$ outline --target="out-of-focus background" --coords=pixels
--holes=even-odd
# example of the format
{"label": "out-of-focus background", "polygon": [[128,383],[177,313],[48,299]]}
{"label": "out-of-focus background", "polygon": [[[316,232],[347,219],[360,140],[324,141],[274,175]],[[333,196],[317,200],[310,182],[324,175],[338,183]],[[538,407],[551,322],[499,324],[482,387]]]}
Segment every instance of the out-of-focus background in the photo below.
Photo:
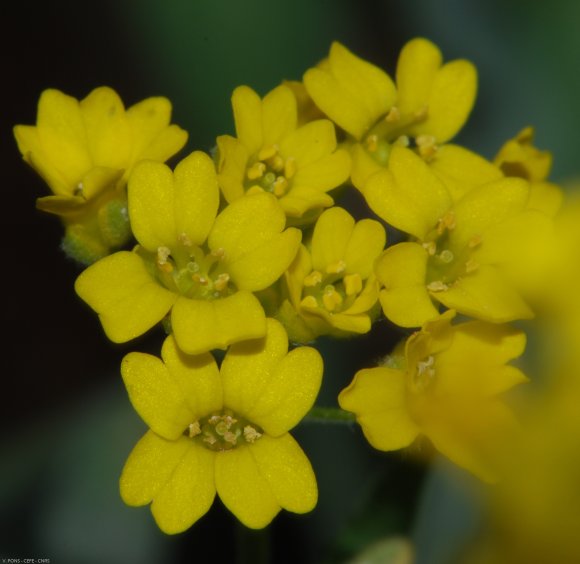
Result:
{"label": "out-of-focus background", "polygon": [[[580,171],[580,4],[574,0],[415,0],[411,2],[388,0],[103,0],[96,2],[51,1],[34,3],[5,1],[0,9],[3,31],[0,37],[0,114],[2,305],[0,468],[0,558],[49,558],[52,564],[137,564],[252,561],[252,552],[269,543],[273,562],[346,562],[374,542],[399,534],[414,540],[419,564],[447,563],[478,527],[478,510],[463,492],[464,475],[435,468],[429,470],[405,455],[373,453],[355,427],[302,425],[294,432],[313,463],[321,489],[318,507],[308,516],[279,515],[267,536],[244,532],[219,502],[190,532],[170,538],[158,531],[148,510],[125,507],[118,496],[118,477],[126,457],[146,428],[129,405],[119,374],[119,361],[128,350],[159,351],[163,333],[154,331],[135,343],[117,347],[106,340],[95,315],[74,295],[73,284],[79,270],[59,250],[61,228],[57,219],[35,211],[35,199],[47,192],[41,180],[21,160],[10,130],[14,124],[34,124],[40,91],[51,86],[81,99],[100,84],[114,87],[128,106],[151,95],[166,95],[174,105],[174,122],[188,130],[191,138],[181,156],[194,149],[211,150],[217,135],[234,132],[229,98],[236,85],[247,84],[263,95],[283,79],[300,79],[304,71],[325,56],[332,40],[339,40],[357,54],[392,72],[401,46],[410,38],[423,35],[440,46],[446,59],[467,58],[478,66],[480,85],[476,108],[458,141],[490,158],[504,141],[527,125],[535,125],[537,145],[554,151],[553,180],[572,180]],[[370,336],[341,344],[320,343],[326,359],[326,376],[320,404],[336,405],[336,394],[360,367],[371,365],[394,345],[388,328],[382,324]]]}

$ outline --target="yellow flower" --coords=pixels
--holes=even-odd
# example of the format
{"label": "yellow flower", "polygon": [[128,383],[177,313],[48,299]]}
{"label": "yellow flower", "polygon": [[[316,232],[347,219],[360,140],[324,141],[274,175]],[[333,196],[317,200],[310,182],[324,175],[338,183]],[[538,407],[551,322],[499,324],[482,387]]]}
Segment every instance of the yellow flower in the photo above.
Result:
{"label": "yellow flower", "polygon": [[432,300],[470,316],[493,322],[503,322],[533,317],[532,311],[521,296],[543,280],[552,249],[552,222],[545,214],[528,208],[529,184],[520,178],[504,178],[470,189],[455,204],[448,191],[422,159],[406,148],[393,148],[388,169],[372,177],[365,186],[364,195],[372,210],[389,223],[414,237],[415,241],[400,243],[387,249],[376,262],[376,275],[384,287],[379,297],[385,315],[395,323],[405,327],[419,326],[439,313]]}
{"label": "yellow flower", "polygon": [[514,430],[513,415],[498,395],[527,380],[520,370],[506,363],[522,354],[525,347],[525,334],[507,326],[474,321],[451,326],[454,313],[450,311],[412,335],[406,342],[404,357],[390,357],[384,366],[359,371],[350,385],[339,394],[339,401],[341,408],[355,413],[367,440],[377,449],[387,451],[408,447],[420,434],[428,437],[437,449],[453,461],[487,481],[496,479],[496,456],[501,450],[502,441]]}
{"label": "yellow flower", "polygon": [[219,151],[218,180],[227,201],[233,202],[245,194],[265,191],[275,194],[288,217],[301,218],[308,212],[316,216],[322,209],[333,205],[333,199],[327,192],[337,187],[347,180],[350,172],[350,158],[346,150],[336,150],[335,126],[327,119],[318,119],[297,128],[297,100],[289,86],[282,85],[274,89],[262,99],[247,86],[237,87],[232,96],[237,138],[226,135],[216,138]]}
{"label": "yellow flower", "polygon": [[[443,64],[440,50],[427,39],[417,38],[407,43],[401,51],[396,72],[396,85],[384,71],[356,56],[338,42],[332,44],[326,64],[308,70],[304,76],[304,83],[308,92],[318,107],[357,141],[352,145],[353,167],[351,177],[353,184],[360,190],[371,175],[388,165],[390,151],[393,146],[408,146],[412,143],[423,158],[430,160],[435,156],[440,145],[452,138],[464,124],[474,103],[477,85],[477,74],[472,64],[464,60],[458,60]],[[469,161],[473,160],[469,151],[460,151]],[[467,164],[462,164],[462,168],[468,168]]]}
{"label": "yellow flower", "polygon": [[386,238],[385,230],[379,222],[367,219],[356,222],[348,212],[338,206],[321,213],[315,225],[311,243],[308,250],[304,245],[285,275],[290,300],[284,303],[278,315],[284,322],[292,339],[299,342],[307,342],[322,334],[344,335],[350,333],[365,333],[370,330],[374,306],[378,299],[378,284],[373,273],[374,262],[385,246]]}
{"label": "yellow flower", "polygon": [[533,145],[534,131],[532,127],[526,127],[514,138],[507,141],[501,148],[493,161],[506,176],[520,177],[530,181],[530,199],[528,207],[542,211],[553,217],[557,213],[561,206],[563,198],[563,193],[560,187],[547,181],[552,165],[552,154],[547,151],[541,151]]}
{"label": "yellow flower", "polygon": [[100,244],[103,248],[101,254],[106,254],[109,247],[122,246],[131,232],[126,228],[121,235],[115,223],[126,218],[126,197],[124,190],[128,176],[136,162],[141,159],[166,160],[182,148],[187,139],[187,133],[175,125],[170,125],[171,103],[163,97],[149,98],[125,110],[119,96],[109,87],[99,87],[81,101],[54,89],[45,90],[39,100],[36,126],[16,125],[14,132],[19,149],[25,161],[32,166],[47,183],[54,194],[37,199],[37,208],[60,216],[67,226],[73,239],[87,237],[95,247],[96,254]]}
{"label": "yellow flower", "polygon": [[133,252],[121,251],[98,261],[79,276],[75,286],[78,295],[98,313],[107,336],[114,342],[124,342],[142,334],[158,322],[171,310],[171,325],[179,347],[188,354],[197,354],[215,348],[225,348],[235,341],[262,337],[266,329],[264,310],[252,292],[266,288],[278,279],[294,259],[300,243],[301,232],[293,227],[284,231],[285,216],[274,196],[264,193],[241,199],[227,207],[218,215],[219,193],[213,161],[203,152],[194,152],[178,164],[174,174],[166,165],[146,160],[136,166],[128,185],[129,213],[134,233],[139,244]]}
{"label": "yellow flower", "polygon": [[252,528],[264,528],[282,508],[297,513],[312,511],[317,501],[316,480],[308,459],[288,431],[300,421],[311,407],[320,387],[323,367],[320,355],[313,348],[301,347],[288,353],[288,339],[281,325],[270,318],[266,337],[260,340],[236,344],[229,349],[219,371],[210,353],[193,357],[181,354],[171,336],[164,343],[161,360],[154,356],[131,352],[123,361],[122,374],[133,406],[150,428],[129,456],[120,479],[121,496],[127,505],[140,506],[151,503],[151,511],[160,529],[169,534],[184,531],[208,511],[217,493],[227,508],[245,525]]}

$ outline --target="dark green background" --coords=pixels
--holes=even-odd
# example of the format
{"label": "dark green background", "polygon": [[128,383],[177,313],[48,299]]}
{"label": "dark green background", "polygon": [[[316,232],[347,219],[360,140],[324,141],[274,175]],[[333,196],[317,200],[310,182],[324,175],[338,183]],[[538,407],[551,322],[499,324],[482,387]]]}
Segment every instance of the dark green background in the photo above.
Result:
{"label": "dark green background", "polygon": [[[46,193],[43,184],[21,161],[10,131],[15,123],[34,123],[37,99],[44,87],[56,87],[80,99],[96,86],[112,85],[129,105],[151,95],[166,95],[174,104],[174,121],[191,133],[187,149],[211,149],[216,135],[234,132],[229,99],[233,87],[245,83],[263,94],[284,79],[297,79],[327,53],[331,40],[338,39],[356,53],[392,72],[403,42],[421,34],[439,44],[447,60],[464,56],[479,67],[479,96],[472,118],[457,141],[490,157],[505,140],[527,125],[536,125],[537,145],[555,152],[553,179],[567,181],[580,171],[580,4],[574,0],[460,0],[420,1],[300,0],[151,0],[83,2],[58,1],[1,4],[0,15],[4,30],[0,37],[2,206],[2,322],[3,328],[0,448],[0,557],[49,558],[53,564],[154,564],[162,562],[234,562],[241,558],[238,546],[261,542],[262,537],[243,534],[219,503],[189,533],[168,538],[157,530],[147,509],[126,508],[118,498],[117,479],[127,454],[145,428],[128,404],[118,373],[119,361],[128,350],[158,350],[162,334],[156,331],[130,346],[114,346],[107,342],[93,313],[74,296],[73,283],[78,271],[58,250],[61,230],[57,220],[34,211],[35,198]],[[451,483],[463,480],[463,475],[426,472],[408,457],[372,452],[355,428],[302,426],[295,432],[314,464],[320,486],[320,503],[314,512],[305,518],[282,513],[274,522],[269,539],[273,562],[343,562],[372,541],[397,533],[415,536],[421,563],[447,562],[469,530],[475,513]],[[384,323],[369,337],[337,346],[325,341],[326,377],[321,403],[329,406],[356,370],[388,352],[394,338]]]}

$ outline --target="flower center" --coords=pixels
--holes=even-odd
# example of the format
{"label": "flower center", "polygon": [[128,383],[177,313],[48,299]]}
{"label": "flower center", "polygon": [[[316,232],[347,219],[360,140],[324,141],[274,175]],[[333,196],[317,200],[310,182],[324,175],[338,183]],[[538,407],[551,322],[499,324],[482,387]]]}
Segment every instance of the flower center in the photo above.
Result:
{"label": "flower center", "polygon": [[247,168],[244,184],[246,191],[252,192],[261,191],[266,191],[272,193],[278,197],[284,196],[290,189],[293,177],[295,176],[297,169],[296,161],[294,157],[283,158],[277,145],[272,145],[263,148],[258,152],[256,160]]}
{"label": "flower center", "polygon": [[263,432],[261,428],[228,409],[221,412],[211,414],[205,417],[190,423],[184,434],[194,440],[200,441],[202,445],[211,450],[216,451],[223,451],[231,449],[244,444],[252,444],[262,436]]}
{"label": "flower center", "polygon": [[426,277],[427,289],[432,292],[446,291],[456,280],[477,270],[479,265],[472,257],[473,250],[481,244],[482,240],[480,236],[473,236],[464,249],[454,249],[451,243],[450,234],[455,227],[455,217],[452,211],[448,211],[439,221],[437,226],[422,244],[429,254]]}
{"label": "flower center", "polygon": [[212,251],[193,245],[186,235],[182,234],[178,239],[178,243],[171,248],[163,246],[158,247],[156,254],[148,252],[139,247],[137,251],[145,260],[151,272],[163,286],[172,291],[192,299],[200,299],[213,300],[228,296],[235,292],[235,288],[231,282],[229,274],[224,270],[225,251],[221,248]]}
{"label": "flower center", "polygon": [[386,115],[380,118],[363,139],[362,144],[368,153],[382,166],[387,165],[392,145],[398,145],[412,148],[424,159],[428,161],[434,156],[438,148],[435,137],[428,135],[412,135],[413,127],[426,119],[429,111],[426,106],[415,112],[408,114],[401,114],[397,107],[393,106]]}
{"label": "flower center", "polygon": [[432,354],[425,359],[418,361],[413,374],[412,381],[413,388],[415,392],[422,392],[431,385],[435,378],[436,373],[435,366],[435,359]]}
{"label": "flower center", "polygon": [[363,289],[363,280],[359,273],[345,274],[346,264],[342,259],[328,266],[324,273],[314,270],[303,279],[303,298],[300,305],[305,309],[314,312],[321,309],[329,313],[336,313],[348,309],[354,302]]}

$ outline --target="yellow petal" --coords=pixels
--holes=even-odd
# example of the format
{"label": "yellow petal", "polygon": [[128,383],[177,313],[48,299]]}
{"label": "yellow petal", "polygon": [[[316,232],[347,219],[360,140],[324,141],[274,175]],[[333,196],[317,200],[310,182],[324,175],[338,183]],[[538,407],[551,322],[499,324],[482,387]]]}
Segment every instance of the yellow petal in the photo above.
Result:
{"label": "yellow petal", "polygon": [[533,312],[506,280],[499,275],[495,269],[486,265],[480,265],[476,271],[458,280],[448,290],[431,293],[432,297],[436,299],[449,308],[454,309],[461,313],[480,319],[496,323],[501,323],[521,319],[529,319],[533,317]]}
{"label": "yellow petal", "polygon": [[316,222],[312,238],[311,252],[313,269],[324,273],[329,265],[333,265],[341,261],[345,262],[345,253],[354,228],[355,222],[352,216],[345,209],[338,207],[334,207],[323,212]]}
{"label": "yellow petal", "polygon": [[155,495],[151,507],[152,513],[160,529],[167,534],[175,534],[186,530],[209,510],[215,497],[214,464],[216,453],[195,442],[185,439],[191,444],[172,473]]}
{"label": "yellow petal", "polygon": [[227,135],[222,135],[217,138],[217,143],[219,159],[218,166],[218,182],[225,198],[228,203],[230,203],[244,195],[244,189],[243,182],[248,160],[248,153],[245,145],[235,138]]}
{"label": "yellow petal", "polygon": [[188,137],[187,132],[174,125],[170,127],[171,109],[171,102],[165,97],[150,97],[134,105],[127,109],[126,115],[132,134],[133,141],[132,145],[131,164],[141,159],[149,159],[164,162],[184,146]]}
{"label": "yellow petal", "polygon": [[226,260],[233,263],[248,253],[269,243],[273,237],[284,229],[286,218],[275,196],[267,193],[260,193],[246,196],[237,200],[229,205],[219,214],[209,235],[208,243],[211,250],[224,249]]}
{"label": "yellow petal", "polygon": [[78,196],[53,195],[55,196],[45,196],[36,200],[36,205],[37,209],[50,213],[64,217],[75,217],[85,209],[87,204],[86,200]]}
{"label": "yellow petal", "polygon": [[383,169],[370,177],[364,187],[363,194],[371,209],[380,217],[395,227],[422,239],[434,228],[438,221],[451,206],[451,198],[447,190],[422,159],[410,150],[402,147],[392,147],[388,169]]}
{"label": "yellow petal", "polygon": [[380,300],[385,316],[398,325],[405,327],[412,327],[421,326],[424,322],[438,316],[438,310],[433,304],[426,289],[426,274],[428,254],[424,248],[416,243],[400,243],[389,248],[378,258],[375,269],[377,277],[384,288],[380,293]]}
{"label": "yellow petal", "polygon": [[232,104],[234,116],[237,138],[244,144],[248,151],[248,154],[253,154],[260,150],[263,146],[262,123],[262,102],[259,96],[250,88],[246,86],[239,86],[234,91],[232,95]]}
{"label": "yellow petal", "polygon": [[307,166],[318,161],[324,157],[332,153],[336,148],[336,138],[334,126],[332,122],[326,119],[321,119],[306,124],[287,134],[284,138],[280,140],[280,151],[285,158],[291,157],[295,158],[300,168]]}
{"label": "yellow petal", "polygon": [[364,149],[360,143],[355,143],[351,149],[352,162],[351,173],[351,182],[356,188],[362,192],[367,181],[373,174],[383,169],[383,167],[372,157],[368,151]]}
{"label": "yellow petal", "polygon": [[269,92],[264,98],[262,102],[263,145],[267,147],[274,144],[278,144],[283,137],[296,129],[297,121],[297,107],[296,100],[292,92],[288,87],[281,85]]}
{"label": "yellow petal", "polygon": [[189,354],[200,354],[213,349],[225,349],[231,344],[243,340],[259,338],[263,336],[266,330],[265,321],[265,315],[261,305],[254,295],[245,291],[239,291],[227,297],[210,301],[179,297],[172,310],[171,322],[175,337],[180,349]]}
{"label": "yellow petal", "polygon": [[[371,327],[371,318],[366,314],[347,313],[349,314],[342,313],[330,314],[321,309],[318,313],[324,318],[330,326],[339,330],[349,333],[364,334],[370,331]],[[331,331],[325,331],[320,334],[335,334]]]}
{"label": "yellow petal", "polygon": [[247,418],[264,429],[269,435],[276,436],[283,434],[296,425],[313,405],[321,383],[323,367],[320,355],[315,349],[308,347],[300,347],[287,354],[288,340],[285,330],[280,323],[272,319],[268,319],[268,331],[266,337],[258,341],[237,343],[230,348],[222,364],[221,371],[224,389],[224,404]]}
{"label": "yellow petal", "polygon": [[80,103],[81,111],[86,130],[88,150],[92,160],[96,165],[119,169],[124,169],[129,167],[133,140],[123,104],[116,92],[107,87],[100,87],[95,89],[85,98]]}
{"label": "yellow petal", "polygon": [[185,234],[193,244],[198,245],[204,242],[215,218],[219,202],[219,192],[213,161],[204,153],[196,151],[181,161],[177,166],[173,175],[167,166],[150,161],[141,162],[135,168],[129,180],[128,196],[131,225],[136,238],[149,251],[155,252],[159,246],[174,246],[180,235]]}
{"label": "yellow petal", "polygon": [[335,152],[322,157],[320,159],[305,166],[300,166],[296,174],[292,180],[293,187],[292,192],[297,188],[302,186],[315,188],[324,191],[330,190],[335,188],[347,181],[350,173],[351,165],[351,160],[347,151],[343,150],[338,150]]}
{"label": "yellow petal", "polygon": [[439,143],[443,143],[455,136],[467,120],[475,101],[477,89],[477,72],[473,64],[465,60],[456,60],[442,66],[434,78],[429,95],[427,119],[413,129],[416,134],[426,134],[433,135]]}
{"label": "yellow petal", "polygon": [[296,307],[300,303],[302,296],[303,280],[312,270],[312,261],[309,253],[304,245],[300,245],[296,257],[285,274],[285,280],[287,284],[291,301]]}
{"label": "yellow petal", "polygon": [[305,187],[293,187],[291,191],[282,197],[279,201],[280,205],[288,218],[302,218],[306,212],[318,210],[332,206],[334,202],[333,198],[324,192],[319,190]]}
{"label": "yellow petal", "polygon": [[281,508],[273,493],[268,481],[263,475],[251,451],[251,447],[241,447],[219,453],[215,458],[215,483],[218,494],[225,506],[246,526],[253,529],[263,528],[269,524]]}
{"label": "yellow petal", "polygon": [[374,306],[376,304],[379,297],[379,285],[375,276],[371,275],[367,280],[365,286],[362,291],[357,297],[351,306],[343,311],[342,314],[353,315],[364,313],[368,313]]}
{"label": "yellow petal", "polygon": [[442,63],[442,56],[440,50],[431,42],[423,38],[415,38],[405,44],[399,55],[396,71],[396,80],[398,97],[397,106],[402,113],[413,113],[418,111],[427,104],[429,94],[435,77]]}
{"label": "yellow petal", "polygon": [[532,182],[530,185],[530,198],[528,202],[528,208],[540,211],[553,218],[561,208],[564,195],[562,188],[555,184],[547,182]]}
{"label": "yellow petal", "polygon": [[454,211],[456,225],[449,235],[451,247],[459,252],[465,248],[474,237],[485,236],[486,231],[491,227],[497,225],[524,209],[527,203],[529,195],[529,185],[526,181],[516,178],[504,178],[475,188],[468,192],[455,204]]}
{"label": "yellow petal", "polygon": [[184,394],[174,380],[166,367],[160,359],[148,354],[133,352],[125,356],[121,365],[121,373],[132,405],[148,426],[157,434],[166,439],[175,440],[182,435],[187,428],[195,419],[185,400]]}
{"label": "yellow petal", "polygon": [[120,343],[128,341],[144,333],[162,319],[177,299],[177,295],[164,288],[151,277],[142,259],[136,253],[121,251],[100,260],[85,270],[76,280],[75,289],[78,295],[98,313],[106,334],[114,342]]}
{"label": "yellow petal", "polygon": [[431,169],[446,186],[452,198],[456,202],[468,191],[477,186],[501,179],[503,174],[495,165],[475,153],[457,145],[447,144],[438,149],[429,164]]}
{"label": "yellow petal", "polygon": [[280,277],[293,261],[300,245],[301,231],[295,228],[288,228],[282,233],[272,235],[271,239],[260,247],[254,249],[233,261],[225,259],[224,266],[239,290],[259,291],[266,288],[272,284]]}
{"label": "yellow petal", "polygon": [[357,420],[370,444],[377,449],[387,451],[403,448],[411,444],[418,434],[419,430],[409,415],[406,400],[406,388],[405,373],[400,371],[384,367],[360,370],[356,375],[352,383],[339,394],[338,400],[341,408],[356,414]]}
{"label": "yellow petal", "polygon": [[346,273],[359,273],[363,279],[368,278],[373,271],[374,262],[378,256],[383,250],[386,243],[386,234],[382,225],[377,221],[369,219],[364,219],[356,223],[346,247],[345,253]]}
{"label": "yellow petal", "polygon": [[296,441],[287,433],[275,439],[265,435],[249,447],[262,476],[266,479],[277,502],[282,508],[292,512],[302,514],[310,511],[315,507],[318,497],[318,491],[315,475],[308,459]]}
{"label": "yellow petal", "polygon": [[148,431],[136,445],[125,463],[120,480],[120,493],[123,500],[129,506],[141,506],[150,503],[159,491],[170,478],[175,469],[191,446],[192,442],[184,436],[175,441],[169,441],[157,435],[152,431]]}
{"label": "yellow petal", "polygon": [[40,144],[46,153],[48,161],[63,175],[67,184],[72,187],[76,185],[84,173],[94,165],[88,152],[86,132],[80,109],[79,103],[75,98],[68,96],[57,90],[47,89],[41,95],[38,107],[37,127]]}
{"label": "yellow petal", "polygon": [[215,411],[222,409],[223,405],[223,394],[221,381],[217,365],[212,355],[208,353],[196,355],[187,355],[178,348],[174,336],[170,335],[164,342],[161,354],[171,380],[180,392],[192,415],[191,419],[188,424]]}

